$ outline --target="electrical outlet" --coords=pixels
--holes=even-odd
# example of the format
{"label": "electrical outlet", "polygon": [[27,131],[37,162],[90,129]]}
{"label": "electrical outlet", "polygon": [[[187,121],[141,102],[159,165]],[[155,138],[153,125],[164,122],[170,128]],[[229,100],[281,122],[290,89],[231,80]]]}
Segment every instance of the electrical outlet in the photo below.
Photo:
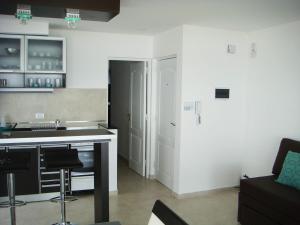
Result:
{"label": "electrical outlet", "polygon": [[36,119],[44,119],[45,116],[44,113],[36,113],[35,116]]}

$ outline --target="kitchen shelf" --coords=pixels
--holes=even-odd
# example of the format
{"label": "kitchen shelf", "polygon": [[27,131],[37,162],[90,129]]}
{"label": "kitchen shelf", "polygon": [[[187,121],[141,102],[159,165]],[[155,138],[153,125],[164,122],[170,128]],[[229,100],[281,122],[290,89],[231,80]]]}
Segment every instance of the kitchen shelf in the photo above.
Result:
{"label": "kitchen shelf", "polygon": [[[36,73],[25,73],[27,74],[21,73],[0,73],[0,81],[2,80],[6,80],[6,85],[4,86],[0,86],[0,91],[2,92],[6,92],[12,88],[24,88],[24,89],[28,88],[29,92],[33,90],[39,89],[40,88],[44,93],[43,89],[65,88],[66,86],[66,74],[54,73],[50,74],[50,73],[46,74]],[[42,92],[40,91],[33,91],[36,92]],[[1,90],[4,89],[4,91]]]}
{"label": "kitchen shelf", "polygon": [[16,55],[14,54],[8,54],[4,55],[0,55],[0,57],[16,57]]}
{"label": "kitchen shelf", "polygon": [[[59,37],[32,36],[20,35],[10,35],[0,34],[0,79],[2,83],[5,82],[5,86],[0,86],[0,93],[18,92],[19,93],[46,92],[50,93],[57,88],[66,88],[66,42],[65,38]],[[13,48],[18,50],[16,54],[9,54],[7,51],[8,48]]]}
{"label": "kitchen shelf", "polygon": [[61,56],[37,56],[29,55],[29,57],[43,60],[48,59],[58,59],[62,60],[64,58]]}
{"label": "kitchen shelf", "polygon": [[[51,37],[29,36],[25,36],[25,73],[34,73],[38,72],[43,73],[57,73],[66,74],[66,42],[65,38],[57,37]],[[44,62],[46,68],[49,67],[49,63],[52,67],[48,69],[42,69]],[[39,65],[41,69],[28,68],[29,66],[33,67]]]}
{"label": "kitchen shelf", "polygon": [[0,93],[52,93],[54,90],[54,88],[0,88]]}
{"label": "kitchen shelf", "polygon": [[0,69],[0,74],[5,74],[3,73],[7,74],[16,73],[23,74],[24,72],[22,70],[18,69]]}
{"label": "kitchen shelf", "polygon": [[28,70],[27,69],[26,74],[39,74],[43,75],[54,74],[64,74],[59,70],[55,70],[51,71],[47,70],[49,71],[45,70]]}

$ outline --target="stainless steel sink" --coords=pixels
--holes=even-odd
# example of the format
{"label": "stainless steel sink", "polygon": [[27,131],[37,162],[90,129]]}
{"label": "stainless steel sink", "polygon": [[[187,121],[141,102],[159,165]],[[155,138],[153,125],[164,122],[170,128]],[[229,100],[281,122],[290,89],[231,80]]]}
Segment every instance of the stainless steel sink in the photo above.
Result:
{"label": "stainless steel sink", "polygon": [[14,129],[12,130],[17,131],[41,131],[58,130],[66,130],[66,127],[62,126],[58,126],[58,128],[55,123],[45,122],[42,122],[38,123],[18,123]]}

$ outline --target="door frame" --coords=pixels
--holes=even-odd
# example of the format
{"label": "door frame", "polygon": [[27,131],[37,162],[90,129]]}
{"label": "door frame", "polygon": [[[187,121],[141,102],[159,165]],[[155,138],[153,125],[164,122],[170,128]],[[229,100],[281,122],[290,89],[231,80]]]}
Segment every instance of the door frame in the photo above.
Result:
{"label": "door frame", "polygon": [[109,67],[110,61],[134,61],[145,62],[146,76],[145,80],[146,84],[146,91],[145,89],[146,97],[146,109],[144,114],[145,128],[145,138],[144,136],[145,144],[144,142],[145,148],[145,178],[149,179],[150,177],[151,179],[150,173],[151,175],[151,163],[153,160],[151,157],[151,152],[152,148],[151,143],[151,134],[152,128],[151,130],[152,121],[151,123],[152,113],[152,63],[152,59],[148,58],[140,58],[120,57],[108,57],[107,64],[107,76],[109,80]]}

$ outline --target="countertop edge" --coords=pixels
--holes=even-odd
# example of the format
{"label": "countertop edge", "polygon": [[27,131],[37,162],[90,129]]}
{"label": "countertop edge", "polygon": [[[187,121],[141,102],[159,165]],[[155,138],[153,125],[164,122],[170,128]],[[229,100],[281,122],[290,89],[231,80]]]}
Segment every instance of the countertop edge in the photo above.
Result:
{"label": "countertop edge", "polygon": [[44,142],[48,142],[67,141],[95,141],[100,140],[98,141],[106,140],[110,140],[112,139],[114,135],[97,135],[93,136],[81,136],[55,137],[46,137],[28,138],[16,138],[0,139],[0,144],[2,144],[9,143],[9,144],[22,142],[23,143],[27,143]]}

